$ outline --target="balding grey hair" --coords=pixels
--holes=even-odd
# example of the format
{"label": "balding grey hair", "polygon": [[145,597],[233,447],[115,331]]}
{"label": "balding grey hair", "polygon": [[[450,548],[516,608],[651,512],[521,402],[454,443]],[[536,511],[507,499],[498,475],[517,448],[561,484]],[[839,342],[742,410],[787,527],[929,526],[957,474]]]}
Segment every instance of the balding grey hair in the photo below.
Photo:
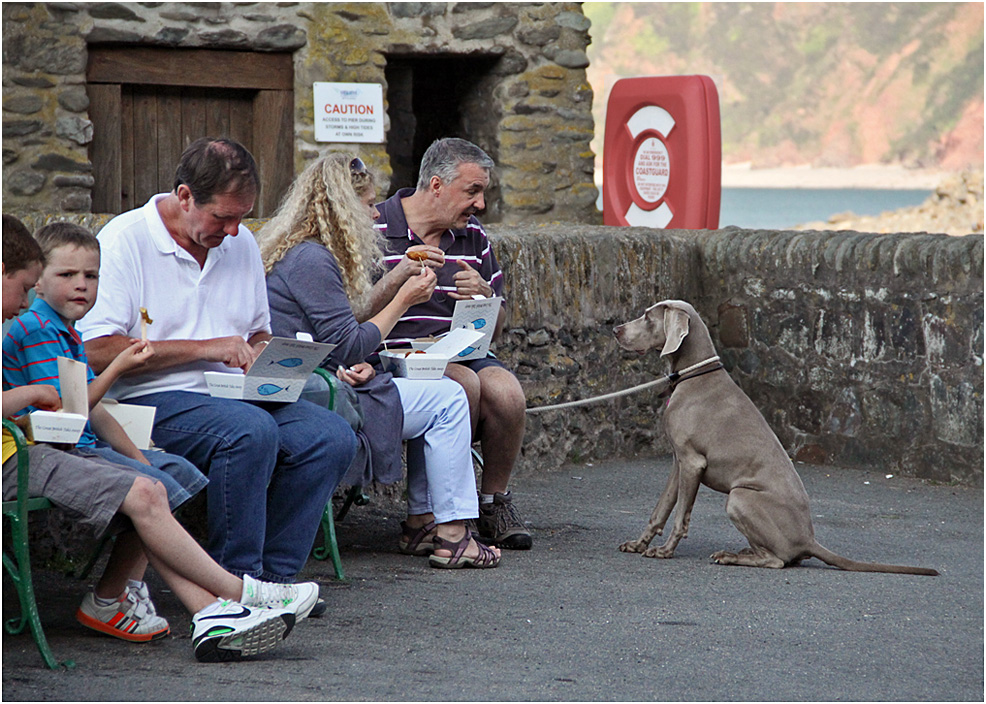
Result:
{"label": "balding grey hair", "polygon": [[419,190],[427,189],[432,177],[437,176],[443,184],[447,184],[454,180],[458,173],[459,165],[463,163],[474,163],[489,173],[496,164],[480,147],[466,140],[457,138],[444,138],[435,141],[429,147],[422,158],[417,186]]}

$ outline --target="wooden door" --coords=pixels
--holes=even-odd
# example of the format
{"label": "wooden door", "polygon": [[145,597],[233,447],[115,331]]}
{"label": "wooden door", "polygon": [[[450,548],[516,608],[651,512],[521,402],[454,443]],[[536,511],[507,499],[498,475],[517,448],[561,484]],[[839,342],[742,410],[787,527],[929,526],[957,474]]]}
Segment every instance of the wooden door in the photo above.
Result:
{"label": "wooden door", "polygon": [[93,189],[93,212],[119,213],[143,205],[153,194],[172,191],[175,167],[184,148],[201,136],[229,137],[243,144],[255,157],[261,177],[261,193],[252,215],[263,218],[272,214],[293,178],[293,68],[290,55],[179,49],[115,48],[91,49],[87,78],[94,137],[89,149],[96,183]]}

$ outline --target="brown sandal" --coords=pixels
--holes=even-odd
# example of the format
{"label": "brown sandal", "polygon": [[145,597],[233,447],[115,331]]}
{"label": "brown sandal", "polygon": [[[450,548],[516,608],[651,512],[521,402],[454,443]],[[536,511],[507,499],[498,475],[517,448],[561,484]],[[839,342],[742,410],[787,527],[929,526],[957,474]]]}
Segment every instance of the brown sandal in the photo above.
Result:
{"label": "brown sandal", "polygon": [[398,546],[400,553],[416,556],[421,556],[430,555],[434,549],[434,544],[431,539],[436,528],[436,523],[431,521],[421,527],[416,529],[409,526],[406,521],[401,521],[402,534]]}
{"label": "brown sandal", "polygon": [[457,542],[444,539],[436,535],[433,540],[435,549],[443,549],[451,551],[453,555],[446,557],[432,554],[429,558],[429,566],[444,569],[456,569],[465,567],[482,568],[494,568],[498,566],[500,558],[492,549],[480,542],[475,542],[479,549],[479,554],[473,558],[464,555],[472,536],[467,529],[465,536]]}

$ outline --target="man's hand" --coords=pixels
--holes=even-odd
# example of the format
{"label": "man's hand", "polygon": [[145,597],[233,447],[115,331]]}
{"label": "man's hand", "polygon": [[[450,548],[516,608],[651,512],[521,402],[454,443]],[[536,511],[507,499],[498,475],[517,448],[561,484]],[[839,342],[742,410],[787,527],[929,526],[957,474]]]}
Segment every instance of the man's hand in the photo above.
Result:
{"label": "man's hand", "polygon": [[341,366],[339,367],[336,374],[337,378],[355,387],[366,383],[376,375],[373,366],[365,362],[361,362],[348,368]]}
{"label": "man's hand", "polygon": [[264,347],[257,349],[246,342],[241,336],[229,336],[200,341],[204,348],[202,357],[205,361],[220,362],[231,368],[238,368],[246,372]]}
{"label": "man's hand", "polygon": [[400,269],[401,276],[406,279],[418,273],[423,268],[438,270],[445,265],[445,252],[438,247],[427,245],[415,245],[407,249],[404,256],[395,268]]}
{"label": "man's hand", "polygon": [[450,297],[457,300],[462,299],[472,299],[474,295],[481,295],[485,297],[491,297],[493,294],[493,290],[489,284],[484,280],[478,271],[465,261],[460,259],[457,263],[460,269],[454,276],[454,282],[457,290],[453,293],[448,293]]}

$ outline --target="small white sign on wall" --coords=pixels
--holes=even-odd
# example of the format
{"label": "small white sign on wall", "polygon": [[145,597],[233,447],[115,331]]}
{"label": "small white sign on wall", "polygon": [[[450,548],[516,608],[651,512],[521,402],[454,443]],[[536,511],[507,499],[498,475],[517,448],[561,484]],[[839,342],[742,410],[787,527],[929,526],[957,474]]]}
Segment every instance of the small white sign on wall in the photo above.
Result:
{"label": "small white sign on wall", "polygon": [[384,121],[382,85],[374,83],[343,83],[313,82],[315,141],[320,142],[384,143]]}

